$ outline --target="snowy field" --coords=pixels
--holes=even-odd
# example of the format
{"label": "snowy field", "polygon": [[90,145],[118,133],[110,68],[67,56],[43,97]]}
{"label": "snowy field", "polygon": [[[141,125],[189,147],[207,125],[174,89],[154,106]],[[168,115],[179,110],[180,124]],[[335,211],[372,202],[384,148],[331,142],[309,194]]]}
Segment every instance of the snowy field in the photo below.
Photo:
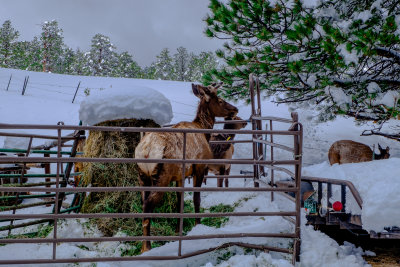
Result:
{"label": "snowy field", "polygon": [[[400,173],[400,152],[397,142],[378,137],[359,137],[364,126],[356,126],[352,119],[340,118],[332,122],[316,124],[310,120],[313,115],[312,110],[298,110],[300,120],[304,126],[304,159],[303,175],[351,180],[360,192],[366,207],[360,212],[355,205],[348,193],[348,210],[361,214],[365,229],[380,231],[386,226],[400,225],[400,212],[397,206],[400,201],[400,196],[395,190],[400,187],[400,179],[396,179],[396,174]],[[65,75],[29,72],[17,70],[0,69],[0,123],[55,124],[61,120],[67,125],[78,125],[80,104],[87,99],[87,93],[93,97],[113,91],[138,90],[145,87],[161,93],[171,103],[172,123],[193,120],[196,111],[198,99],[191,93],[191,83],[166,81],[114,78],[71,76]],[[301,266],[363,266],[367,265],[362,256],[365,252],[351,244],[347,243],[341,246],[321,232],[315,231],[310,227],[302,226],[302,259]],[[290,266],[290,257],[278,253],[247,255],[243,249],[231,248],[216,252],[210,253],[175,262],[140,262],[139,266]],[[235,206],[235,211],[266,211],[293,210],[294,205],[285,198],[278,196],[275,202],[270,202],[269,195],[250,193],[219,193],[202,193],[202,207],[207,208],[221,203]],[[329,166],[327,152],[331,144],[339,139],[349,139],[371,145],[390,146],[391,159],[371,162]],[[218,229],[201,225],[196,226],[189,234],[249,232],[293,232],[293,225],[279,217],[233,217]],[[92,257],[119,256],[124,244],[110,242],[102,243],[84,244],[89,249],[83,249],[77,244],[60,244],[57,249],[57,257]],[[18,258],[45,258],[51,255],[52,245],[44,244],[13,244],[0,247],[0,259],[13,258],[15,251],[24,251]],[[84,220],[76,221],[68,221],[62,224],[58,237],[100,236],[102,234],[96,229],[87,225]],[[262,101],[262,115],[290,118],[289,108],[284,105],[277,106],[266,99]],[[219,246],[222,240],[184,241],[184,253],[204,248]],[[151,250],[144,255],[175,255],[178,242],[171,242],[163,246]],[[285,247],[289,246],[288,240],[278,239],[258,239],[251,242]],[[234,158],[252,157],[249,148],[243,144],[236,144]],[[26,147],[26,142],[18,142],[0,137],[0,147]],[[245,119],[250,117],[250,106],[238,101],[239,116]],[[122,262],[120,263],[98,263],[97,266],[131,266],[132,263]],[[283,137],[273,140],[290,146],[293,138]],[[165,124],[170,119],[170,115],[154,113]],[[25,76],[30,76],[25,95],[21,95]],[[237,165],[233,167],[232,174],[237,173],[246,167]],[[277,124],[273,130],[288,129],[286,124]],[[243,186],[243,181],[230,181],[230,186]],[[287,158],[288,154],[279,151],[276,158]],[[80,86],[75,101],[71,103],[79,82]],[[207,181],[207,186],[215,186],[216,180]],[[23,213],[40,212],[38,207]],[[277,179],[288,179],[283,175],[277,175]],[[120,99],[124,104],[129,105],[129,100]],[[6,91],[11,73],[11,83]],[[333,200],[338,196],[334,191]],[[237,135],[237,139],[246,137]],[[233,257],[221,257],[228,254]],[[144,104],[154,106],[151,102]]]}

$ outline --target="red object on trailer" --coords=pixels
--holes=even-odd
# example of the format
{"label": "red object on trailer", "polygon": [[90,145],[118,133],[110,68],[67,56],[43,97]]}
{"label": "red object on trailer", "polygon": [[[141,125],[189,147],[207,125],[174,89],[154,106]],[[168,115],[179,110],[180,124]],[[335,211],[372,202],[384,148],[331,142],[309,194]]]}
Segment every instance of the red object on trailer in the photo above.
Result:
{"label": "red object on trailer", "polygon": [[332,206],[335,211],[341,211],[343,209],[343,205],[342,204],[340,201],[335,201],[337,202],[334,202]]}

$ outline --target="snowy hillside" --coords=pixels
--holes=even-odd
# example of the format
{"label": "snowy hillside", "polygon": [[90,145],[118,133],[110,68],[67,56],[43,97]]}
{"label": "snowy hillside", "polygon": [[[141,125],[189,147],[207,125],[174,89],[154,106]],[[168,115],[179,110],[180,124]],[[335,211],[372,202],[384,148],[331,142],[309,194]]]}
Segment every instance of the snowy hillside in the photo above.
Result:
{"label": "snowy hillside", "polygon": [[[151,88],[162,93],[171,101],[173,116],[171,123],[182,121],[189,121],[193,119],[196,109],[197,99],[191,92],[190,83],[169,81],[136,79],[78,76],[42,73],[0,68],[0,99],[5,99],[0,106],[1,122],[6,123],[29,123],[52,124],[62,121],[68,125],[77,125],[79,121],[78,113],[80,102],[84,100],[86,96],[85,92],[90,94],[100,90],[111,90],[115,88],[124,90],[139,86]],[[357,140],[371,146],[379,142],[382,146],[389,146],[391,155],[400,158],[400,149],[395,141],[375,136],[359,137],[364,127],[355,125],[353,119],[338,118],[337,120],[323,124],[314,124],[309,120],[313,115],[312,111],[306,110],[298,110],[300,120],[304,126],[304,164],[308,165],[322,162],[327,160],[327,152],[331,144],[336,140],[345,139]],[[290,118],[290,113],[285,105],[276,105],[265,99],[262,103],[262,115]],[[235,104],[239,109],[239,116],[246,119],[251,115],[250,106],[240,102]],[[30,76],[24,96],[21,96],[25,77]],[[79,83],[79,89],[73,104],[72,101]],[[12,77],[7,92],[6,89],[10,80],[10,74]],[[0,148],[3,142],[0,138]],[[285,140],[281,143],[289,142]]]}
{"label": "snowy hillside", "polygon": [[[376,211],[384,212],[377,200],[384,204],[393,203],[385,206],[386,210],[397,211],[395,204],[400,203],[400,196],[394,189],[399,187],[399,180],[395,177],[400,171],[400,152],[398,143],[380,137],[360,137],[363,128],[355,125],[352,119],[340,118],[333,122],[316,125],[309,121],[312,111],[298,111],[300,119],[304,126],[304,164],[303,175],[343,179],[350,179],[359,188],[365,203],[370,203],[370,209],[363,210],[362,215],[366,222],[367,229],[375,229],[400,222],[400,214],[396,213],[383,220],[377,221]],[[150,88],[163,94],[172,104],[172,123],[193,120],[196,111],[198,99],[191,93],[191,83],[180,82],[98,77],[88,77],[29,72],[17,70],[0,69],[0,123],[56,124],[59,120],[69,125],[78,125],[80,102],[87,100],[86,94],[95,95],[101,91],[122,90],[143,87]],[[302,226],[302,248],[303,266],[320,266],[326,264],[333,266],[364,266],[363,251],[350,244],[340,246],[333,240],[309,227]],[[390,146],[392,159],[376,162],[330,166],[327,162],[327,152],[331,144],[338,139],[353,139],[370,145],[379,143],[383,146]],[[293,209],[293,204],[283,197],[277,197],[276,202],[270,202],[269,197],[250,193],[229,193],[220,192],[214,193],[202,194],[202,206],[206,208],[221,203],[235,206],[235,211],[246,211],[250,210],[265,211],[288,210]],[[229,259],[217,260],[221,255],[215,252],[175,262],[172,266],[215,266],[235,266],[256,265],[291,266],[290,260],[275,253],[268,254],[246,255],[242,249],[230,248],[230,253],[235,256]],[[207,233],[231,233],[240,230],[246,232],[256,232],[261,229],[268,232],[290,232],[294,230],[291,224],[279,217],[252,218],[248,217],[234,217],[218,229],[201,225],[196,226],[189,234],[193,235]],[[81,249],[75,244],[62,244],[59,250],[63,257],[99,257],[120,255],[122,244],[110,242],[103,244],[88,244],[88,250]],[[26,251],[19,258],[44,257],[49,254],[53,246],[45,244],[14,244],[0,247],[0,259],[14,258],[12,251],[21,250]],[[83,223],[65,222],[57,235],[67,237],[80,237],[84,233],[96,236],[100,235],[97,229],[86,229]],[[266,99],[262,101],[262,115],[290,118],[290,113],[286,105],[277,106]],[[205,241],[186,241],[185,252],[217,246],[221,240]],[[147,255],[170,255],[176,252],[177,242],[172,242],[147,252]],[[235,104],[239,109],[239,116],[245,119],[250,118],[250,106],[240,102]],[[248,157],[251,153],[245,145],[237,144],[234,157],[239,158]],[[287,240],[274,239],[269,241],[269,245],[288,246]],[[142,266],[164,266],[172,263],[165,263],[141,262]],[[131,266],[132,263],[102,263],[101,266]],[[278,140],[283,144],[290,144],[293,138],[283,137]],[[29,76],[25,94],[21,96],[24,79]],[[243,181],[232,181],[231,186],[243,185]],[[277,124],[274,130],[285,129],[286,125]],[[74,103],[72,103],[76,89],[80,82],[79,89]],[[207,182],[207,186],[215,186],[216,180]],[[238,172],[242,166],[234,166],[233,173]],[[0,148],[4,145],[5,139],[0,136]],[[278,153],[278,158],[288,156],[284,153]],[[6,90],[11,74],[12,78],[7,92]],[[395,186],[384,189],[387,184]],[[277,175],[278,179],[287,177]]]}

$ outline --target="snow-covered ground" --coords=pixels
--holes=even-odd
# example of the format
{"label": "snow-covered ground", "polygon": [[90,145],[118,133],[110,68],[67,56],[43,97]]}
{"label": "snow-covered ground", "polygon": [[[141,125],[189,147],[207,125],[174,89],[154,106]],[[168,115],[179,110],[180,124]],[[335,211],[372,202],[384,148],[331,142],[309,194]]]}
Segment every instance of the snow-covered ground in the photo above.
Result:
{"label": "snow-covered ground", "polygon": [[[400,180],[395,177],[400,171],[400,151],[396,142],[375,136],[360,137],[363,127],[355,125],[352,119],[340,118],[332,122],[317,125],[309,119],[314,115],[312,110],[298,110],[300,119],[304,126],[304,162],[303,175],[342,179],[347,179],[353,182],[359,190],[366,206],[361,213],[365,228],[380,231],[385,226],[393,226],[400,221],[400,213],[396,205],[400,200],[400,195],[396,193],[396,188],[400,188]],[[191,84],[183,82],[162,81],[118,78],[88,77],[29,72],[17,70],[0,69],[0,123],[56,124],[59,120],[68,125],[78,125],[80,104],[96,95],[113,91],[137,90],[137,88],[149,88],[163,94],[171,103],[173,116],[171,123],[193,120],[195,114],[198,100],[191,92]],[[315,231],[311,227],[302,226],[302,266],[364,266],[363,251],[348,243],[341,246],[321,232]],[[290,258],[278,253],[247,255],[243,249],[231,248],[174,262],[140,262],[141,266],[290,266]],[[341,139],[351,139],[371,145],[379,143],[390,148],[391,159],[365,163],[330,166],[327,161],[327,152],[331,143]],[[236,206],[235,211],[262,211],[293,210],[293,204],[285,198],[278,196],[275,202],[270,201],[269,195],[246,193],[209,192],[202,194],[202,206],[206,208],[220,203]],[[279,217],[234,217],[218,229],[201,225],[196,226],[189,234],[248,232],[293,232],[293,225]],[[85,250],[77,244],[62,244],[58,246],[57,257],[92,257],[119,256],[123,245],[115,242],[85,244]],[[18,258],[47,258],[51,256],[52,244],[13,244],[0,247],[0,259],[14,258],[14,251],[24,251]],[[58,237],[68,237],[97,236],[101,235],[97,229],[87,228],[88,224],[82,221],[65,221],[58,232]],[[277,106],[267,100],[262,101],[262,115],[290,118],[288,107],[284,105]],[[184,253],[202,248],[217,247],[222,240],[205,240],[203,241],[184,241]],[[177,242],[171,242],[150,251],[145,255],[175,255]],[[288,240],[260,238],[251,242],[285,247],[289,247]],[[234,158],[247,158],[252,156],[249,147],[244,144],[236,144]],[[238,102],[239,116],[246,119],[250,117],[250,107],[242,102]],[[16,142],[0,137],[0,146],[15,146]],[[98,266],[131,266],[133,263],[99,263]],[[280,137],[273,140],[290,145],[294,138]],[[348,210],[360,213],[349,195]],[[30,76],[25,95],[21,95],[25,76]],[[230,181],[230,186],[243,186],[243,180]],[[232,174],[247,167],[237,165],[232,168]],[[277,151],[276,158],[287,158],[287,153]],[[288,125],[276,124],[273,129],[287,129]],[[72,104],[76,88],[80,81],[80,86],[76,98]],[[209,180],[206,186],[215,186],[216,180]],[[32,208],[31,213],[42,212],[39,208]],[[277,174],[277,179],[286,179],[286,176]],[[11,73],[12,79],[7,92],[6,90]],[[20,142],[19,147],[27,145],[26,141]],[[167,123],[167,115],[160,122]],[[229,258],[221,255],[237,255]],[[131,103],[127,99],[126,107]],[[237,139],[246,137],[238,135]],[[334,192],[333,199],[338,196]],[[87,99],[86,94],[92,95]]]}

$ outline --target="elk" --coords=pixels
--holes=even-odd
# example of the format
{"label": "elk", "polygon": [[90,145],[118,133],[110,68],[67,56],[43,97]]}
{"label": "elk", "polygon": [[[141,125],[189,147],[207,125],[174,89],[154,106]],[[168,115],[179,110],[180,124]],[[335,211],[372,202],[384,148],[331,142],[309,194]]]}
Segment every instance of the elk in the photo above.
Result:
{"label": "elk", "polygon": [[[173,128],[182,129],[212,129],[215,122],[215,117],[236,116],[238,109],[217,96],[217,90],[223,83],[206,86],[192,84],[192,90],[195,96],[200,99],[196,116],[192,122],[181,122],[171,127]],[[183,159],[183,133],[167,132],[151,132],[145,134],[136,148],[135,153],[135,158],[150,159]],[[177,187],[181,187],[184,182],[182,164],[142,163],[138,163],[139,175],[139,181],[141,186],[149,186],[164,187],[168,186],[171,182],[175,181]],[[210,134],[196,133],[188,133],[186,136],[186,159],[212,159],[212,153],[209,144]],[[192,176],[194,187],[200,187],[203,181],[206,168],[206,164],[193,164],[185,163],[184,177]],[[143,213],[152,213],[155,207],[160,204],[164,193],[146,191],[142,193],[143,209]],[[150,218],[143,218],[142,222],[143,236],[150,236]],[[200,192],[194,192],[193,199],[196,214],[200,211]],[[150,241],[143,241],[142,252],[147,251],[151,248]],[[179,213],[182,193],[177,193],[178,211]],[[200,223],[200,219],[196,217],[196,224]]]}
{"label": "elk", "polygon": [[[77,152],[84,152],[85,142],[86,144],[86,139],[84,138],[82,138],[77,141],[76,153]],[[79,173],[83,171],[83,162],[75,162],[74,165],[74,173]],[[74,183],[73,181],[74,186],[79,186],[82,175],[76,175],[78,176],[74,176]],[[78,155],[75,157],[83,157],[79,155]]]}
{"label": "elk", "polygon": [[374,159],[378,160],[383,159],[387,159],[390,157],[389,150],[389,146],[384,149],[378,144],[378,149],[379,147],[380,154],[374,154],[372,149],[367,145],[349,140],[339,140],[332,144],[329,150],[328,155],[329,161],[331,165],[336,163],[340,164],[347,163],[354,163],[370,161]]}
{"label": "elk", "polygon": [[[232,143],[222,144],[212,144],[211,142],[210,146],[213,154],[213,159],[231,159],[233,155],[234,151],[234,147]],[[230,164],[211,164],[207,166],[211,172],[215,174],[224,175],[229,175],[231,166]],[[211,141],[226,141],[233,140],[236,134],[219,134],[212,134],[210,140]],[[224,124],[224,129],[239,130],[245,127],[248,123],[244,122],[238,123],[232,122]],[[217,183],[218,188],[223,186],[223,181],[225,181],[225,187],[228,187],[229,183],[228,178],[218,178]],[[232,117],[225,117],[225,121],[234,120],[243,120],[239,117],[236,116]]]}

